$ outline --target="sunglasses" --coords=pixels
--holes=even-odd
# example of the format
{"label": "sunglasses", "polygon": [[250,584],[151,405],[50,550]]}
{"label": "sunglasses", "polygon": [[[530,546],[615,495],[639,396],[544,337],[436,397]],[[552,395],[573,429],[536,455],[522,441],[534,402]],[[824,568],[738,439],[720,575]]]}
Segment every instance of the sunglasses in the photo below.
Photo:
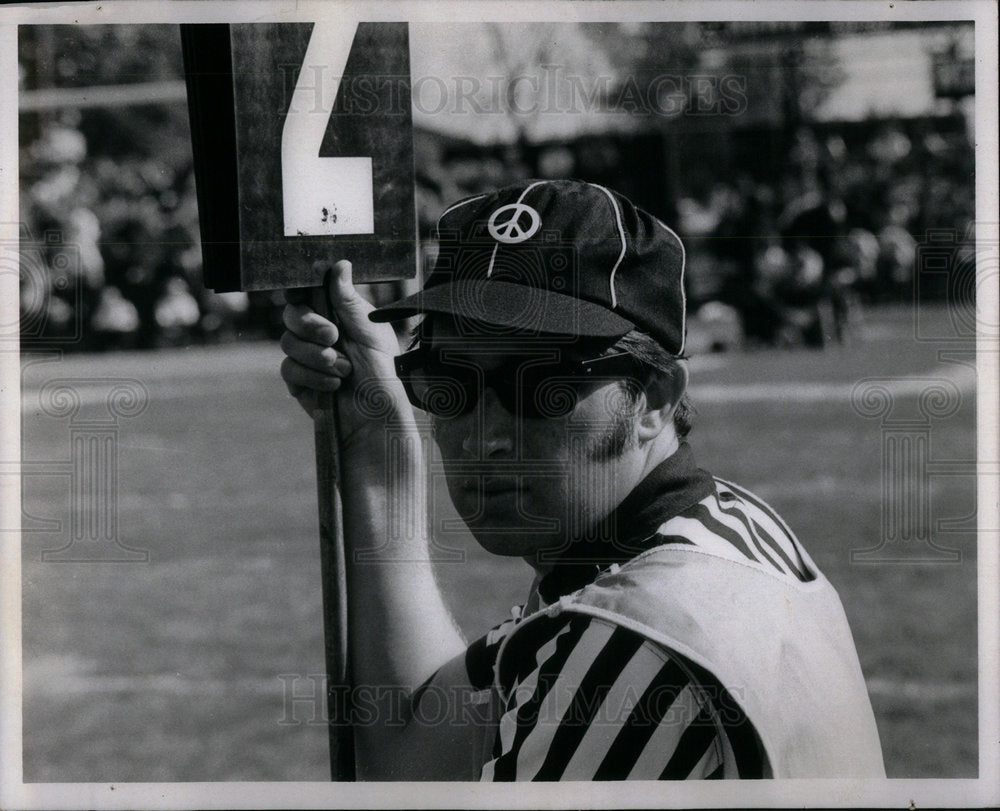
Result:
{"label": "sunglasses", "polygon": [[552,362],[546,359],[515,358],[487,371],[473,360],[457,354],[456,350],[418,348],[395,357],[395,368],[412,405],[437,417],[452,418],[471,412],[487,387],[492,388],[503,408],[516,416],[535,418],[556,418],[570,413],[577,404],[581,391],[595,382],[608,382],[626,377],[639,380],[639,371],[634,357],[624,352],[585,360]]}

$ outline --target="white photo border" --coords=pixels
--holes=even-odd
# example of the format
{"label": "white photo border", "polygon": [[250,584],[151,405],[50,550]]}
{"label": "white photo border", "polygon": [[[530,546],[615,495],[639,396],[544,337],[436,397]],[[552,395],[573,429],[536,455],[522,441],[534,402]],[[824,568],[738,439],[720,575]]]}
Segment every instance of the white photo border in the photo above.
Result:
{"label": "white photo border", "polygon": [[[0,536],[0,679],[0,808],[328,808],[343,807],[540,808],[671,807],[918,806],[989,806],[1000,803],[1000,590],[998,586],[1000,547],[995,530],[979,534],[979,779],[820,780],[684,783],[482,785],[478,784],[360,783],[23,783],[21,765],[21,610],[20,537],[15,532]],[[21,24],[113,24],[204,22],[307,22],[325,14],[363,15],[366,20],[408,20],[412,22],[505,20],[514,21],[682,21],[739,19],[908,21],[913,20],[975,20],[976,77],[976,215],[980,239],[998,240],[997,109],[997,17],[995,4],[986,0],[915,2],[790,2],[786,0],[751,2],[581,2],[577,0],[541,0],[529,2],[391,1],[322,3],[318,0],[169,2],[122,2],[52,3],[0,7],[0,207],[0,240],[17,239],[18,182],[17,113],[17,26]],[[978,336],[978,526],[998,528],[998,347],[995,339]],[[5,458],[20,459],[18,352],[0,349],[0,438]],[[6,477],[0,496],[0,517],[11,527],[18,522],[20,495],[17,477]],[[0,323],[17,320],[17,277],[0,274]],[[982,303],[989,313],[997,313],[997,289],[982,287],[993,299]]]}

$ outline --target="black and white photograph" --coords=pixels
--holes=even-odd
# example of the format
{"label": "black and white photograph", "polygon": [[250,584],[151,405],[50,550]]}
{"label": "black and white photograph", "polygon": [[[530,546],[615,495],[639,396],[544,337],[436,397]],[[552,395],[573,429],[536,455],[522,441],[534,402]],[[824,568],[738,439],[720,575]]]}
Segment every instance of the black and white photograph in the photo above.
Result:
{"label": "black and white photograph", "polygon": [[1000,488],[996,5],[989,2],[593,2],[123,0],[0,7],[0,799],[3,809],[355,807],[988,807],[1000,804]]}

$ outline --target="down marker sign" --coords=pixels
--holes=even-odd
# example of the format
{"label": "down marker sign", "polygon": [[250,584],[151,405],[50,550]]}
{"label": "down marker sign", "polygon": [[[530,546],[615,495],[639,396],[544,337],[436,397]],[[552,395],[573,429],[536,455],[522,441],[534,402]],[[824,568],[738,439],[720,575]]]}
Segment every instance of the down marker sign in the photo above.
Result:
{"label": "down marker sign", "polygon": [[357,282],[385,281],[415,276],[416,230],[408,35],[407,23],[335,22],[182,26],[202,235],[206,285],[218,291],[275,289],[319,285],[311,264],[318,259],[350,258]]}

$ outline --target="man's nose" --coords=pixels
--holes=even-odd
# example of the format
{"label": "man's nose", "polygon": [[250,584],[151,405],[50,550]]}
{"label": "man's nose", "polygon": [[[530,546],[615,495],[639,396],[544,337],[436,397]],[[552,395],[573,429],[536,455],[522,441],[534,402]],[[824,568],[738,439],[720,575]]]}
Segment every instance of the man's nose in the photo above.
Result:
{"label": "man's nose", "polygon": [[492,386],[486,386],[472,414],[472,419],[462,445],[463,451],[473,456],[486,458],[512,452],[515,444],[515,418],[501,404]]}

